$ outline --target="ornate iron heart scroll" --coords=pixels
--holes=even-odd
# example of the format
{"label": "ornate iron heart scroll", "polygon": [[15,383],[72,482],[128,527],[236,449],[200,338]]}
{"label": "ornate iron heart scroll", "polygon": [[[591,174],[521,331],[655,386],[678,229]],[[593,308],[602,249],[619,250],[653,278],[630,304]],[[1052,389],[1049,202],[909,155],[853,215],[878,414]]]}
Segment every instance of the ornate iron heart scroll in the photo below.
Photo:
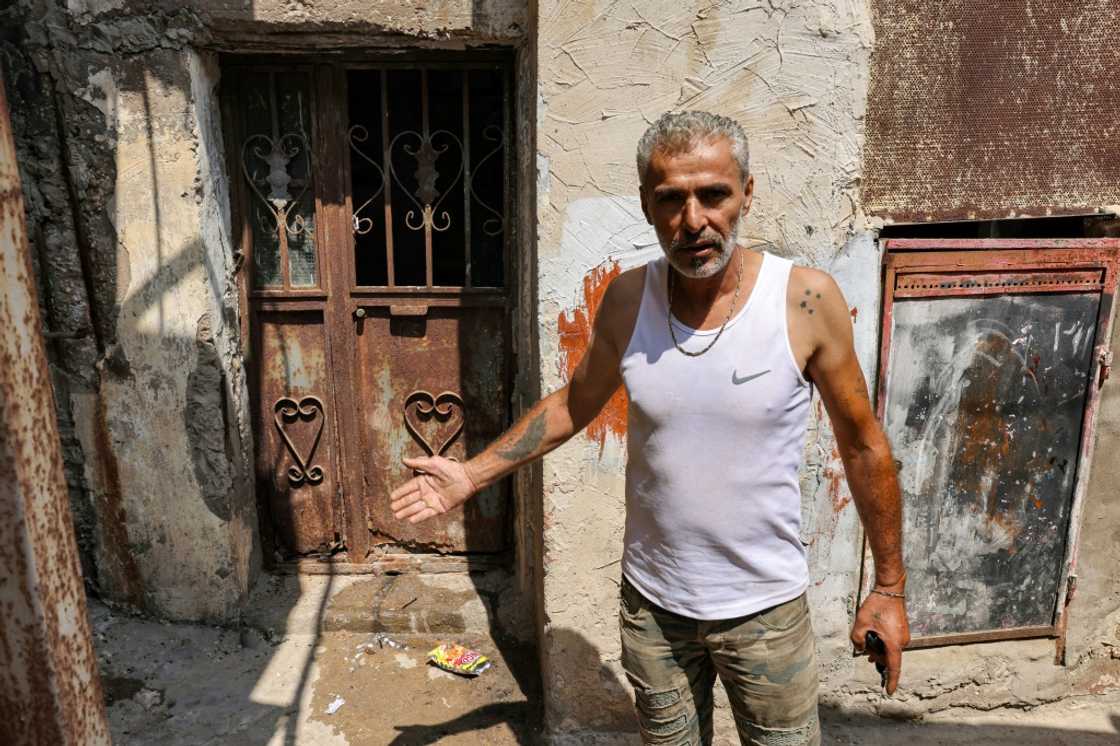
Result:
{"label": "ornate iron heart scroll", "polygon": [[[281,135],[275,132],[271,138],[264,134],[255,134],[246,138],[242,145],[242,170],[251,189],[276,219],[276,237],[286,243],[288,234],[294,237],[302,234],[308,229],[304,216],[292,212],[300,203],[309,187],[310,179],[294,180],[288,172],[291,161],[302,154],[309,154],[310,150],[307,138],[302,132],[291,132]],[[249,168],[252,156],[268,165],[267,176]],[[299,188],[294,197],[289,190],[289,186]],[[268,185],[268,195],[261,189]]]}
{"label": "ornate iron heart scroll", "polygon": [[[274,423],[295,463],[287,469],[288,480],[294,487],[306,482],[312,485],[322,482],[324,475],[324,471],[321,466],[311,464],[323,431],[324,409],[321,400],[314,396],[306,396],[297,401],[289,397],[282,397],[274,403]],[[305,460],[285,430],[285,424],[293,423],[298,419],[307,422],[313,421],[318,415],[318,425]]]}
{"label": "ornate iron heart scroll", "polygon": [[[407,430],[426,452],[428,456],[442,456],[462,432],[465,424],[464,404],[462,398],[454,392],[446,391],[434,396],[429,391],[417,390],[407,396],[404,405],[404,422]],[[436,446],[419,432],[420,422],[414,422],[410,414],[412,407],[420,417],[428,418],[433,417],[443,422],[453,421],[453,414],[458,413],[458,419],[451,434]]]}

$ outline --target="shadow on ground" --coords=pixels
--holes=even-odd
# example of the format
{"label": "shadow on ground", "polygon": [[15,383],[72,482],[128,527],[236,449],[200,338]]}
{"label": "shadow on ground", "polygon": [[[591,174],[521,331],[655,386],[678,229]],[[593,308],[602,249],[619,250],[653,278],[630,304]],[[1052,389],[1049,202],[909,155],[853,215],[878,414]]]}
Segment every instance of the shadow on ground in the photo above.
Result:
{"label": "shadow on ground", "polygon": [[1120,743],[1120,700],[1114,699],[1109,704],[1080,700],[1067,706],[1051,706],[1035,711],[1006,710],[968,716],[969,721],[984,719],[988,722],[893,721],[870,714],[849,714],[825,707],[821,708],[823,739],[824,746],[938,746],[952,744],[973,744],[989,746],[1115,746]]}

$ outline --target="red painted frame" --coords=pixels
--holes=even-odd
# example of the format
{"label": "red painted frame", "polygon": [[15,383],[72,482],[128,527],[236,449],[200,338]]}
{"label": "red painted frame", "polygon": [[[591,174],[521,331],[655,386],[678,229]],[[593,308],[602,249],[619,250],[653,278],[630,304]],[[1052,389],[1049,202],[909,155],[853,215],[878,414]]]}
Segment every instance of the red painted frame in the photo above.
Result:
{"label": "red painted frame", "polygon": [[[1048,637],[1057,638],[1059,663],[1064,659],[1067,610],[1076,582],[1076,564],[1085,494],[1088,485],[1101,385],[1108,375],[1111,358],[1109,347],[1120,257],[1120,238],[1082,239],[888,239],[883,241],[881,337],[876,396],[877,417],[884,422],[894,302],[896,298],[995,295],[1093,290],[1101,294],[1094,344],[1094,351],[1082,427],[1065,560],[1062,568],[1053,624],[1048,626],[1015,628],[914,638],[909,647],[916,648],[997,640]],[[870,590],[873,576],[873,563],[865,537],[860,588],[860,602]],[[982,271],[984,282],[973,280]]]}

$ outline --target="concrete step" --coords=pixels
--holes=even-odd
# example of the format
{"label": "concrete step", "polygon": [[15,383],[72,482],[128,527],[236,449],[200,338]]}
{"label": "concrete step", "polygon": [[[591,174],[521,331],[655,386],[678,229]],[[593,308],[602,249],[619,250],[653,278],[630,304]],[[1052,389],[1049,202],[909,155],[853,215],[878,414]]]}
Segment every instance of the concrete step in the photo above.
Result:
{"label": "concrete step", "polygon": [[270,637],[338,632],[416,635],[440,635],[473,634],[495,636],[526,642],[532,638],[528,607],[517,588],[515,579],[508,571],[495,569],[482,572],[391,575],[263,575],[251,594],[244,623]]}

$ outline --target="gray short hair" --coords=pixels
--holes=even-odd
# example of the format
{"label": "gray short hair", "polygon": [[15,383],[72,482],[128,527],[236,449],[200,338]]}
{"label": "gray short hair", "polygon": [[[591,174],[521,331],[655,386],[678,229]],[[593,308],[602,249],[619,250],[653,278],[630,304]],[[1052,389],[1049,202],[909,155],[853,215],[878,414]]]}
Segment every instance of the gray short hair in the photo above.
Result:
{"label": "gray short hair", "polygon": [[644,182],[653,152],[659,149],[672,153],[685,151],[696,143],[720,137],[726,137],[731,145],[732,153],[739,167],[742,180],[745,184],[749,174],[749,148],[746,133],[738,123],[730,118],[705,111],[692,110],[680,112],[667,112],[649,126],[639,141],[636,154],[637,168],[640,182]]}

